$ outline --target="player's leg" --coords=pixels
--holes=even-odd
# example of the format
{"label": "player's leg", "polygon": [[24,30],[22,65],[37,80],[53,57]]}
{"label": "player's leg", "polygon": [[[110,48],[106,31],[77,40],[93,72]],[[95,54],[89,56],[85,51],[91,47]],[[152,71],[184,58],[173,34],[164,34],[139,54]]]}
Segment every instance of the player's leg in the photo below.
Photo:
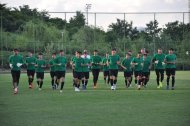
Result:
{"label": "player's leg", "polygon": [[60,82],[61,83],[60,92],[62,92],[65,82],[64,83],[65,77],[65,71],[61,71],[61,75]]}
{"label": "player's leg", "polygon": [[137,84],[138,80],[137,76],[138,78],[138,72],[136,71],[134,71],[135,84],[136,86]]}
{"label": "player's leg", "polygon": [[168,68],[166,68],[166,72],[167,80],[167,85],[166,89],[169,90],[169,85],[171,73],[170,75],[170,69]]}
{"label": "player's leg", "polygon": [[175,68],[173,68],[171,69],[172,81],[172,90],[174,90],[175,82],[175,70],[176,72]]}
{"label": "player's leg", "polygon": [[156,76],[157,88],[160,88],[159,83],[160,74],[159,73],[159,69],[157,69],[155,70]]}
{"label": "player's leg", "polygon": [[128,73],[125,71],[124,72],[125,84],[126,88],[128,88],[128,80],[126,79],[128,79],[126,74]]}
{"label": "player's leg", "polygon": [[52,71],[50,71],[51,83],[52,89],[55,89],[54,84],[54,72]]}
{"label": "player's leg", "polygon": [[128,72],[127,78],[128,82],[128,87],[130,87],[131,86],[132,74],[131,72]]}
{"label": "player's leg", "polygon": [[89,76],[89,72],[85,72],[85,76],[84,74],[85,78],[85,89],[86,89],[88,82]]}
{"label": "player's leg", "polygon": [[164,79],[164,69],[161,69],[159,70],[161,78],[159,79],[161,79],[159,83],[159,86],[162,87],[164,85],[162,83]]}
{"label": "player's leg", "polygon": [[113,77],[114,81],[114,88],[116,91],[117,78],[118,74],[118,70],[114,70],[114,79]]}
{"label": "player's leg", "polygon": [[35,70],[31,70],[31,76],[30,83],[30,87],[33,88],[33,79],[34,81]]}
{"label": "player's leg", "polygon": [[40,72],[39,83],[40,81],[39,86],[39,90],[41,90],[43,85],[44,73],[45,72]]}
{"label": "player's leg", "polygon": [[142,85],[142,75],[140,71],[138,71],[138,77],[137,75],[138,85],[138,90],[140,90]]}

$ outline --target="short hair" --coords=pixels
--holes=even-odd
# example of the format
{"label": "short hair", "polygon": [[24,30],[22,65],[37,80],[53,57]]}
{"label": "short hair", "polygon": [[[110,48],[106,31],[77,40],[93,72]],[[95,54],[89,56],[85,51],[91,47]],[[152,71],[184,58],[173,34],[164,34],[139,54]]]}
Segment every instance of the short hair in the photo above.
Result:
{"label": "short hair", "polygon": [[14,52],[19,50],[16,48],[13,49]]}
{"label": "short hair", "polygon": [[162,48],[158,48],[158,50],[162,50]]}
{"label": "short hair", "polygon": [[52,55],[56,55],[55,51],[54,53],[53,51]]}
{"label": "short hair", "polygon": [[44,55],[42,53],[38,53],[38,55]]}
{"label": "short hair", "polygon": [[81,54],[82,52],[81,51],[77,51],[77,53]]}
{"label": "short hair", "polygon": [[171,48],[168,50],[172,51],[175,49]]}
{"label": "short hair", "polygon": [[58,51],[61,52],[63,52],[63,50]]}
{"label": "short hair", "polygon": [[147,56],[147,53],[142,54],[145,56]]}
{"label": "short hair", "polygon": [[116,51],[116,48],[113,48],[112,51]]}
{"label": "short hair", "polygon": [[99,51],[95,49],[94,52],[98,52]]}

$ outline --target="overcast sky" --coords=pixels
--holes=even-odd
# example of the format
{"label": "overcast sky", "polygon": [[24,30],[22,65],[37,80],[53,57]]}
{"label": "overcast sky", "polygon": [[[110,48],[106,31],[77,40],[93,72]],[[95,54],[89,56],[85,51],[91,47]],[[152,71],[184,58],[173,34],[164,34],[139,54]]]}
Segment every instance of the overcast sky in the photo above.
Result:
{"label": "overcast sky", "polygon": [[[49,12],[66,12],[85,11],[85,6],[88,2],[88,4],[92,4],[91,9],[88,11],[93,12],[165,12],[163,11],[170,12],[188,12],[188,0],[0,0],[1,3],[6,3],[8,7],[18,7],[24,5],[29,5],[31,9],[32,8],[38,8],[39,11],[44,10],[48,11]],[[102,27],[106,30],[108,25],[116,21],[116,18],[124,19],[124,15],[120,15],[116,14],[118,15],[96,15],[96,22],[97,26]],[[147,14],[145,15],[126,15],[125,14],[127,22],[132,20],[134,22],[134,26],[143,27],[151,20],[153,20],[153,15]],[[157,14],[156,17],[160,24],[160,27],[163,27],[164,24],[170,21],[174,21],[177,20],[182,21],[183,19],[183,15],[181,14]],[[94,25],[94,15],[89,15],[89,23],[90,25]],[[51,14],[53,18],[54,17],[58,17],[65,18],[65,14]],[[67,19],[68,21],[71,16],[74,16],[74,14],[67,14]],[[189,21],[188,20],[188,14],[185,14],[185,22]]]}

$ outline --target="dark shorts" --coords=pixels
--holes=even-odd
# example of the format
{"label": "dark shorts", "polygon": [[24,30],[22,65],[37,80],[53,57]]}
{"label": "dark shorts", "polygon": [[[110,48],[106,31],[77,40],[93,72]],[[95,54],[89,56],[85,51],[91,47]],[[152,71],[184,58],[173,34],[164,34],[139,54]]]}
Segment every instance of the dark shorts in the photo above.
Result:
{"label": "dark shorts", "polygon": [[176,69],[174,68],[166,68],[166,75],[169,76],[173,75],[174,77]]}
{"label": "dark shorts", "polygon": [[134,71],[134,73],[135,77],[140,76],[142,76],[142,71]]}
{"label": "dark shorts", "polygon": [[36,70],[27,70],[27,76],[31,76],[34,77],[35,71]]}
{"label": "dark shorts", "polygon": [[12,76],[13,82],[15,82],[19,83],[20,75],[21,71],[17,71],[11,70],[11,74]]}
{"label": "dark shorts", "polygon": [[85,79],[89,79],[89,72],[83,72],[82,75],[82,79],[84,76]]}
{"label": "dark shorts", "polygon": [[57,79],[59,79],[63,77],[65,77],[65,71],[56,71],[56,75]]}
{"label": "dark shorts", "polygon": [[129,72],[124,71],[124,77],[126,78],[127,77],[131,77],[132,76],[132,72],[133,71]]}
{"label": "dark shorts", "polygon": [[44,79],[44,72],[36,72],[36,78],[39,79]]}
{"label": "dark shorts", "polygon": [[80,80],[83,78],[83,72],[76,72],[75,70],[74,74],[74,78],[76,78]]}
{"label": "dark shorts", "polygon": [[150,72],[142,72],[142,76],[148,78],[150,74]]}
{"label": "dark shorts", "polygon": [[113,76],[117,77],[118,75],[118,70],[116,69],[117,70],[113,69],[115,70],[111,69],[109,71],[109,75],[112,76]]}
{"label": "dark shorts", "polygon": [[109,71],[103,71],[103,75],[105,76],[109,76]]}
{"label": "dark shorts", "polygon": [[52,79],[53,78],[56,76],[56,72],[54,71],[50,71],[50,75]]}
{"label": "dark shorts", "polygon": [[158,77],[159,74],[164,75],[164,69],[155,69],[156,74]]}

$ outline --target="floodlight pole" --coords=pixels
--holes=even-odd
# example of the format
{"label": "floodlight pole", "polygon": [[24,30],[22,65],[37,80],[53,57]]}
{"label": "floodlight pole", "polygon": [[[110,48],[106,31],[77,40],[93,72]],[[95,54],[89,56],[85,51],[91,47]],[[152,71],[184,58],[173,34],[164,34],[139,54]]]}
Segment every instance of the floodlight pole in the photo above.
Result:
{"label": "floodlight pole", "polygon": [[87,16],[87,20],[86,24],[88,27],[88,12],[90,8],[91,10],[91,4],[86,4],[86,8],[85,6]]}

